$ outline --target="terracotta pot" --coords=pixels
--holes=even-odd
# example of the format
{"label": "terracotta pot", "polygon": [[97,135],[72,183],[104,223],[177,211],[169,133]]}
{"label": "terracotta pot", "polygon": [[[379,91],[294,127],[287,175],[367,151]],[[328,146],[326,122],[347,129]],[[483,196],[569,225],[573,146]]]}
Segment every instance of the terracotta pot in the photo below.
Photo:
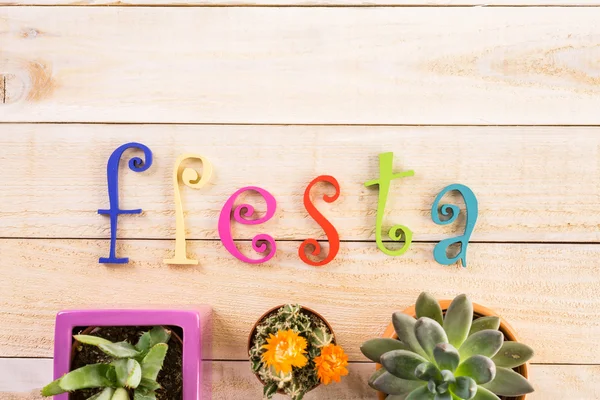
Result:
{"label": "terracotta pot", "polygon": [[[250,350],[253,346],[254,342],[254,337],[256,333],[257,326],[268,317],[272,314],[278,311],[278,310],[285,305],[280,305],[270,309],[261,316],[255,323],[249,335],[247,345],[247,353],[249,354]],[[327,327],[331,333],[333,337],[332,343],[337,344],[334,331],[331,326],[324,317],[315,311],[309,308],[301,306],[301,311],[307,314],[311,314],[321,320]],[[256,378],[259,380],[264,387],[264,382],[260,379],[259,375],[255,373]],[[321,385],[319,384],[308,391],[311,391]],[[284,392],[279,389],[277,393],[284,394]]]}
{"label": "terracotta pot", "polygon": [[[516,334],[514,329],[496,313],[489,309],[473,302],[474,315],[474,319],[487,316],[496,316],[500,317],[500,325],[499,329],[504,335],[506,341],[518,341]],[[387,338],[397,338],[393,325],[394,324],[389,324],[382,337]],[[528,378],[528,365],[527,363],[514,370],[526,378]],[[451,303],[451,300],[441,300],[439,303],[444,313],[445,313]],[[404,313],[414,317],[416,317],[415,304],[403,311]],[[526,395],[515,397],[500,397],[501,399],[512,400],[526,400]],[[378,396],[379,400],[385,400],[387,395],[382,392],[378,392]],[[376,369],[380,369],[382,364],[376,364]]]}

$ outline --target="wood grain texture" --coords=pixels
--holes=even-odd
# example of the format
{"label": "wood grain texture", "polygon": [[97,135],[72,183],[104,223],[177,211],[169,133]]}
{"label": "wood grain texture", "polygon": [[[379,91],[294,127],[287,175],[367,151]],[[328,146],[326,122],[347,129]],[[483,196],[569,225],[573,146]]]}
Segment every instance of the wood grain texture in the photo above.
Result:
{"label": "wood grain texture", "polygon": [[493,8],[475,7],[343,8],[215,7],[202,8],[170,7],[4,7],[0,9],[0,74],[11,77],[10,101],[0,107],[0,121],[171,122],[358,124],[600,124],[597,104],[600,98],[598,68],[600,27],[596,13],[586,8]]}
{"label": "wood grain texture", "polygon": [[[178,126],[126,125],[70,125],[2,124],[0,168],[3,173],[0,195],[0,237],[109,238],[109,219],[97,214],[97,209],[108,207],[106,164],[108,157],[120,144],[139,140],[154,151],[154,165],[145,173],[134,173],[127,168],[127,159],[136,153],[126,153],[120,171],[121,208],[143,208],[141,216],[122,216],[119,220],[119,238],[175,238],[175,216],[171,173],[176,158],[183,152],[193,151],[206,157],[214,166],[214,176],[207,186],[199,190],[181,187],[188,238],[217,239],[217,223],[220,211],[229,196],[242,186],[255,185],[268,189],[278,201],[276,217],[264,225],[250,227],[234,223],[233,232],[236,238],[250,239],[259,232],[266,232],[278,239],[324,238],[324,233],[303,208],[302,198],[306,185],[319,174],[331,174],[339,180],[342,194],[336,202],[327,205],[318,195],[332,189],[320,187],[313,196],[319,209],[331,220],[343,240],[374,240],[378,190],[364,187],[364,182],[378,176],[378,153],[388,151],[395,152],[395,172],[414,168],[416,176],[392,181],[384,225],[403,224],[413,229],[415,240],[437,240],[462,233],[465,220],[446,226],[434,225],[430,213],[432,202],[441,189],[454,182],[468,185],[478,197],[480,211],[472,241],[567,241],[596,242],[600,240],[600,210],[597,205],[600,191],[600,165],[597,160],[600,146],[599,128],[448,127]],[[264,202],[256,195],[247,199],[264,212]],[[448,196],[446,201],[461,204],[460,196]]]}
{"label": "wood grain texture", "polygon": [[[173,251],[174,241],[122,241],[117,252],[131,257],[128,265],[106,266],[97,264],[97,257],[108,251],[108,242],[96,240],[0,240],[0,253],[5,261],[0,265],[0,315],[4,325],[0,333],[0,357],[52,356],[54,314],[61,309],[84,307],[209,304],[213,306],[214,337],[212,359],[245,359],[248,330],[260,315],[271,307],[288,302],[299,303],[317,310],[327,318],[352,360],[364,360],[358,349],[363,340],[382,334],[392,313],[412,305],[420,291],[424,288],[440,298],[451,298],[462,292],[468,293],[474,301],[494,309],[510,322],[524,341],[536,350],[535,363],[596,363],[600,355],[600,350],[588,338],[600,335],[600,303],[597,292],[600,282],[600,245],[580,245],[470,244],[469,249],[469,268],[439,266],[433,259],[431,244],[414,244],[403,257],[389,257],[380,252],[373,243],[344,243],[337,258],[325,268],[308,267],[297,259],[298,242],[280,242],[277,255],[267,264],[251,265],[237,261],[216,241],[193,241],[189,252],[200,260],[199,266],[170,267],[158,262]],[[251,254],[251,247],[246,242],[239,247],[247,254]]]}
{"label": "wood grain texture", "polygon": [[[600,379],[600,366],[532,365],[530,369],[531,381],[535,387],[535,392],[526,398],[533,400],[591,400],[600,398],[600,390],[597,385],[589,384]],[[247,362],[240,361],[236,362],[219,361],[211,363],[213,375],[212,400],[260,400],[261,386],[251,372]],[[369,363],[352,363],[349,367],[350,374],[339,384],[321,386],[308,394],[304,399],[311,400],[333,399],[340,400],[372,400],[376,397],[367,384],[368,377],[374,370],[374,365]],[[51,360],[29,359],[0,359],[0,379],[15,376],[15,370],[26,367],[29,375],[35,377],[29,379],[26,384],[19,389],[19,393],[0,393],[3,400],[42,400],[36,389],[47,383],[47,379],[41,377],[51,377]],[[0,389],[14,387],[9,385],[1,386],[6,382],[0,381]],[[285,400],[284,396],[276,395],[274,400]]]}

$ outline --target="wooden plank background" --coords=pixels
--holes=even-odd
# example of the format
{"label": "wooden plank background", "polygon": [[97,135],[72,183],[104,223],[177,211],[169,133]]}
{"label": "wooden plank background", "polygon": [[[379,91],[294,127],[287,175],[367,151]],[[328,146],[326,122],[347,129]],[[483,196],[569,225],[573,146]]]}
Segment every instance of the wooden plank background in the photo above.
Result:
{"label": "wooden plank background", "polygon": [[[260,387],[247,365],[244,340],[254,320],[267,309],[283,302],[300,302],[325,314],[351,358],[350,375],[343,384],[317,388],[306,399],[366,400],[376,398],[365,383],[375,367],[357,351],[361,341],[382,333],[392,312],[409,306],[424,288],[442,299],[464,292],[502,314],[536,351],[530,375],[536,391],[528,400],[600,399],[600,352],[592,339],[600,335],[600,210],[600,36],[598,0],[295,0],[289,3],[273,0],[148,1],[0,0],[0,321],[0,400],[38,399],[37,390],[50,379],[54,315],[61,309],[88,306],[209,303],[214,307],[213,399],[260,399]],[[277,214],[269,223],[253,227],[233,225],[237,246],[251,254],[247,240],[261,231],[277,238],[278,255],[265,265],[247,265],[230,256],[218,240],[216,225],[222,205],[237,188],[255,184],[269,190],[278,200]],[[442,187],[457,182],[470,186],[478,197],[481,213],[468,251],[468,268],[439,266],[431,256],[435,242],[461,233],[462,226],[439,227],[430,220],[431,203]],[[110,152],[127,141],[140,141],[154,150],[154,167],[140,175],[120,167],[122,207],[144,209],[143,215],[120,217],[118,252],[132,259],[128,265],[106,266],[96,262],[108,252],[109,222],[95,211],[108,206],[105,167]],[[301,240],[324,235],[302,207],[305,185],[321,173],[337,177],[343,190],[338,202],[318,205],[337,228],[343,241],[337,259],[323,269],[306,266],[296,256]],[[197,152],[212,161],[215,171],[211,184],[200,190],[182,188],[190,253],[201,261],[198,266],[167,266],[161,262],[174,252],[174,212],[171,176],[175,158],[183,152]],[[377,191],[363,187],[364,182],[378,176],[378,153],[393,150],[395,171],[415,169],[415,176],[392,182],[384,224],[405,224],[413,230],[415,243],[403,257],[388,257],[378,250],[374,241]]]}

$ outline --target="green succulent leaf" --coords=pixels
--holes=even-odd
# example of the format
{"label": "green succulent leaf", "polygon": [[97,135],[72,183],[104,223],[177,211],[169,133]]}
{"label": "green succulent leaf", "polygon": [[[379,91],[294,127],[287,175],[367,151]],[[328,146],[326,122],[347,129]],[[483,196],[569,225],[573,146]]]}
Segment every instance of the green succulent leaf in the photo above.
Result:
{"label": "green succulent leaf", "polygon": [[460,364],[456,371],[455,375],[458,379],[459,376],[466,376],[471,378],[478,384],[484,384],[493,380],[496,375],[496,367],[493,361],[487,357],[479,355],[475,355],[467,359],[467,360]]}
{"label": "green succulent leaf", "polygon": [[414,380],[418,379],[415,375],[415,370],[421,363],[427,363],[426,359],[413,352],[405,350],[394,350],[381,355],[381,362],[382,364],[388,372],[400,378],[410,380]]}
{"label": "green succulent leaf", "polygon": [[370,377],[367,384],[373,388],[373,382],[380,376],[388,372],[384,369],[386,368],[381,368],[377,370],[370,376]]}
{"label": "green succulent leaf", "polygon": [[278,389],[277,384],[275,383],[270,383],[272,384],[265,385],[263,389],[263,393],[264,397],[269,399],[272,398],[273,395],[275,395]]}
{"label": "green succulent leaf", "polygon": [[473,334],[468,337],[459,349],[461,359],[467,359],[474,355],[482,355],[490,358],[496,355],[503,345],[504,339],[502,332],[495,330],[484,330]]}
{"label": "green succulent leaf", "polygon": [[113,342],[105,343],[101,343],[96,346],[106,354],[114,358],[133,358],[139,355],[140,353],[134,346],[129,343],[122,341],[124,342],[111,343]]}
{"label": "green succulent leaf", "polygon": [[519,396],[533,392],[534,390],[530,383],[521,375],[511,369],[499,367],[496,372],[495,377],[492,381],[483,385],[483,387],[500,396]]}
{"label": "green succulent leaf", "polygon": [[126,389],[122,388],[117,388],[114,393],[111,400],[130,400],[129,397],[129,395]]}
{"label": "green succulent leaf", "polygon": [[142,378],[150,379],[156,381],[158,374],[161,369],[168,350],[168,345],[164,343],[158,343],[151,348],[148,353],[143,359],[141,363],[142,374]]}
{"label": "green succulent leaf", "polygon": [[534,353],[533,349],[526,345],[518,342],[506,341],[502,346],[496,355],[492,359],[495,363],[497,367],[514,368],[519,366],[527,362],[533,357]]}
{"label": "green succulent leaf", "polygon": [[418,365],[415,369],[414,373],[417,378],[426,381],[433,380],[436,382],[442,381],[443,379],[441,372],[433,363],[429,362],[425,362]]}
{"label": "green succulent leaf", "polygon": [[333,336],[323,328],[316,328],[311,332],[309,339],[311,343],[315,346],[319,348],[329,345],[333,341]]}
{"label": "green succulent leaf", "polygon": [[117,382],[119,387],[129,388],[136,389],[140,383],[142,376],[142,370],[140,364],[136,360],[132,359],[117,359],[111,363],[115,369]]}
{"label": "green succulent leaf", "polygon": [[414,352],[424,357],[428,357],[420,345],[415,335],[415,331],[416,319],[406,314],[399,312],[397,312],[392,315],[392,322],[399,340],[409,347]]}
{"label": "green succulent leaf", "polygon": [[165,344],[169,342],[171,335],[171,331],[162,326],[155,326],[149,331],[150,339],[150,348],[155,346],[157,344],[163,343]]}
{"label": "green succulent leaf", "polygon": [[473,306],[470,300],[465,294],[461,294],[454,299],[450,305],[446,313],[443,326],[448,338],[448,342],[458,349],[459,349],[468,336],[470,331],[473,317]]}
{"label": "green succulent leaf", "polygon": [[382,355],[390,351],[397,350],[409,350],[408,346],[396,339],[388,338],[376,338],[367,341],[363,343],[360,349],[365,356],[372,361],[379,363]]}
{"label": "green succulent leaf", "polygon": [[442,381],[446,383],[450,383],[455,382],[455,378],[454,373],[448,370],[442,370],[441,373],[442,377]]}
{"label": "green succulent leaf", "polygon": [[115,389],[111,388],[105,388],[103,391],[88,398],[87,400],[112,400],[113,395],[115,391]]}
{"label": "green succulent leaf", "polygon": [[478,389],[477,383],[471,378],[466,376],[461,376],[456,378],[456,381],[450,385],[450,389],[452,393],[461,399],[468,400],[472,399],[475,396]]}
{"label": "green succulent leaf", "polygon": [[59,380],[59,384],[63,391],[72,391],[81,389],[106,387],[113,386],[114,383],[110,381],[107,377],[109,373],[115,367],[105,364],[90,364],[77,369],[66,374]]}
{"label": "green succulent leaf", "polygon": [[138,390],[137,389],[134,393],[134,400],[156,400],[156,396],[154,392],[142,392]]}
{"label": "green succulent leaf", "polygon": [[422,317],[415,323],[415,335],[421,347],[431,359],[433,356],[434,348],[441,343],[448,343],[448,338],[442,326],[433,319],[426,317]]}
{"label": "green succulent leaf", "polygon": [[443,313],[438,301],[434,297],[428,293],[422,292],[418,298],[416,302],[416,314],[417,318],[427,317],[434,320],[443,326]]}
{"label": "green succulent leaf", "polygon": [[151,345],[151,341],[152,339],[150,335],[150,332],[144,332],[139,338],[137,343],[135,344],[135,348],[141,353],[147,352],[150,349]]}
{"label": "green succulent leaf", "polygon": [[499,400],[501,399],[492,392],[482,386],[478,386],[477,392],[475,396],[472,400]]}
{"label": "green succulent leaf", "polygon": [[57,379],[44,387],[41,391],[42,396],[46,396],[45,397],[56,395],[67,392],[60,385],[60,380],[62,379]]}
{"label": "green succulent leaf", "polygon": [[454,372],[458,366],[460,362],[460,355],[458,350],[448,343],[441,343],[436,345],[433,351],[433,357],[436,363],[441,370],[448,370]]}
{"label": "green succulent leaf", "polygon": [[397,395],[407,395],[417,388],[421,387],[425,387],[426,383],[422,381],[400,379],[386,371],[384,371],[371,382],[371,387],[388,394]]}
{"label": "green succulent leaf", "polygon": [[489,316],[485,317],[478,318],[472,322],[471,328],[469,334],[471,335],[480,331],[485,330],[498,330],[500,326],[500,318],[496,316]]}
{"label": "green succulent leaf", "polygon": [[74,339],[79,342],[83,344],[94,345],[92,346],[97,346],[101,344],[112,344],[112,342],[106,339],[97,336],[87,335],[73,335]]}
{"label": "green succulent leaf", "polygon": [[145,378],[142,378],[138,387],[138,389],[149,392],[151,391],[155,391],[159,389],[161,389],[161,385],[157,382],[153,380]]}
{"label": "green succulent leaf", "polygon": [[435,400],[452,400],[452,394],[449,392],[445,392],[443,393],[439,393],[435,394],[434,399]]}
{"label": "green succulent leaf", "polygon": [[428,386],[424,386],[424,387],[413,390],[406,398],[405,400],[433,400],[435,395],[430,392],[427,387]]}

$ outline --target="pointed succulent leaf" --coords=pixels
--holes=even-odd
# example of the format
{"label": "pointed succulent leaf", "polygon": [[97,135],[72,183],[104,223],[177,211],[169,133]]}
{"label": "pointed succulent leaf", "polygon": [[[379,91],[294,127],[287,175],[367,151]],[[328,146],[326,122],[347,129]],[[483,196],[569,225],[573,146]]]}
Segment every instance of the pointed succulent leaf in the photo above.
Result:
{"label": "pointed succulent leaf", "polygon": [[434,379],[430,379],[427,383],[427,389],[428,389],[430,393],[435,394],[436,392],[436,383]]}
{"label": "pointed succulent leaf", "polygon": [[494,330],[498,330],[500,326],[500,318],[496,316],[488,316],[484,317],[478,318],[472,322],[471,328],[469,334],[471,335],[480,331],[489,329]]}
{"label": "pointed succulent leaf", "polygon": [[156,396],[154,392],[150,391],[151,392],[143,392],[139,390],[136,390],[134,393],[134,400],[156,400]]}
{"label": "pointed succulent leaf", "polygon": [[138,387],[141,390],[148,391],[155,391],[159,389],[161,389],[161,385],[157,382],[153,380],[145,378],[142,378]]}
{"label": "pointed succulent leaf", "polygon": [[56,395],[67,392],[60,385],[60,380],[62,379],[57,379],[44,387],[41,391],[42,396],[47,397]]}
{"label": "pointed succulent leaf", "polygon": [[428,386],[424,386],[424,387],[413,390],[406,398],[406,400],[433,400],[435,395],[430,392],[427,387]]}
{"label": "pointed succulent leaf", "polygon": [[496,367],[493,361],[487,357],[479,355],[476,355],[469,358],[459,365],[455,373],[458,381],[458,376],[466,376],[471,378],[478,384],[484,384],[493,380],[496,375]]}
{"label": "pointed succulent leaf", "polygon": [[161,369],[168,349],[168,345],[164,343],[160,343],[155,345],[150,349],[148,353],[143,359],[141,363],[142,374],[142,378],[144,378],[152,380],[156,380],[159,372]]}
{"label": "pointed succulent leaf", "polygon": [[475,396],[472,400],[499,400],[501,399],[492,392],[482,386],[478,386],[477,392]]}
{"label": "pointed succulent leaf", "polygon": [[138,356],[140,353],[134,346],[129,343],[125,342],[118,342],[116,343],[102,343],[98,344],[98,348],[102,350],[106,354],[114,358],[132,358]]}
{"label": "pointed succulent leaf", "polygon": [[111,388],[105,388],[103,391],[88,398],[87,400],[112,400],[112,399],[115,389]]}
{"label": "pointed succulent leaf", "polygon": [[423,350],[417,340],[415,334],[415,329],[416,319],[406,314],[399,312],[395,312],[392,317],[392,322],[397,335],[399,340],[409,347],[412,351],[424,357],[428,356]]}
{"label": "pointed succulent leaf", "polygon": [[527,362],[533,357],[534,353],[533,349],[526,345],[518,342],[506,341],[508,342],[503,342],[502,346],[496,355],[492,359],[497,367],[514,368],[519,366]]}
{"label": "pointed succulent leaf", "polygon": [[97,346],[101,344],[112,344],[112,342],[106,339],[97,336],[87,335],[73,335],[74,339],[79,342],[85,344]]}
{"label": "pointed succulent leaf", "polygon": [[456,381],[449,387],[452,393],[457,396],[461,399],[468,400],[472,399],[475,395],[478,389],[477,384],[472,378],[464,376],[456,377]]}
{"label": "pointed succulent leaf", "polygon": [[112,386],[112,382],[107,377],[110,370],[115,367],[105,364],[90,364],[77,369],[68,373],[61,378],[59,384],[64,391],[72,391],[81,389],[107,387]]}
{"label": "pointed succulent leaf", "polygon": [[460,362],[460,358],[459,351],[450,344],[448,343],[439,343],[434,349],[433,353],[433,357],[436,363],[441,370],[448,370],[454,372],[458,366]]}
{"label": "pointed succulent leaf", "polygon": [[117,388],[119,389],[116,389],[113,395],[111,400],[130,400],[129,397],[129,395],[126,389],[122,388]]}
{"label": "pointed succulent leaf", "polygon": [[333,341],[333,336],[323,328],[314,329],[309,338],[310,342],[315,346],[319,348],[329,345]]}
{"label": "pointed succulent leaf", "polygon": [[430,358],[433,358],[434,347],[441,343],[448,343],[448,338],[442,326],[434,320],[427,317],[422,317],[415,323],[415,335],[421,347]]}
{"label": "pointed succulent leaf", "polygon": [[374,379],[371,383],[371,387],[388,394],[397,395],[406,395],[410,393],[415,389],[421,387],[425,387],[426,383],[422,381],[410,380],[401,379],[385,371]]}
{"label": "pointed succulent leaf", "polygon": [[381,355],[381,362],[387,371],[396,376],[403,379],[414,380],[418,379],[415,375],[415,370],[418,365],[428,362],[426,359],[413,352],[405,350],[394,350]]}
{"label": "pointed succulent leaf", "polygon": [[132,359],[117,359],[111,363],[115,369],[117,382],[119,387],[129,388],[136,389],[140,383],[142,376],[142,372],[140,364],[136,360]]}
{"label": "pointed succulent leaf", "polygon": [[379,363],[382,355],[387,352],[395,350],[409,350],[408,346],[396,339],[388,338],[376,338],[367,341],[363,343],[360,349],[365,356],[372,361]]}
{"label": "pointed succulent leaf", "polygon": [[438,301],[434,297],[428,293],[422,292],[416,301],[416,305],[415,309],[417,318],[426,317],[433,319],[441,325],[443,325],[443,313]]}
{"label": "pointed succulent leaf", "polygon": [[438,384],[436,388],[437,393],[442,394],[448,392],[450,384],[450,382],[442,382]]}
{"label": "pointed succulent leaf", "polygon": [[504,339],[502,332],[495,330],[484,330],[479,332],[475,333],[468,337],[460,348],[459,351],[461,359],[465,360],[474,355],[482,355],[490,358],[496,355],[502,346]]}
{"label": "pointed succulent leaf", "polygon": [[436,382],[441,381],[443,378],[441,372],[433,363],[429,362],[424,363],[420,364],[415,368],[415,373],[416,378],[426,381],[432,380],[432,379]]}
{"label": "pointed succulent leaf", "polygon": [[454,299],[450,305],[446,313],[443,326],[448,338],[448,342],[458,349],[466,339],[470,331],[473,317],[473,306],[469,298],[465,294],[461,294]]}
{"label": "pointed succulent leaf", "polygon": [[500,396],[519,396],[533,392],[534,390],[530,383],[521,375],[511,369],[499,367],[496,372],[495,378],[490,382],[483,385],[483,387]]}
{"label": "pointed succulent leaf", "polygon": [[159,343],[168,343],[170,339],[171,335],[171,331],[162,326],[155,326],[149,331],[150,339],[150,344],[149,349]]}
{"label": "pointed succulent leaf", "polygon": [[139,338],[137,343],[136,343],[135,347],[138,351],[142,353],[146,352],[150,349],[151,345],[151,341],[152,339],[150,335],[150,334],[149,330],[148,332],[144,332]]}
{"label": "pointed succulent leaf", "polygon": [[434,396],[434,400],[452,400],[452,394],[449,392],[445,392],[443,393],[438,393]]}
{"label": "pointed succulent leaf", "polygon": [[263,389],[263,394],[264,398],[271,399],[276,392],[277,392],[278,388],[276,383],[270,383],[272,384],[265,385]]}
{"label": "pointed succulent leaf", "polygon": [[373,388],[372,384],[377,378],[387,372],[384,367],[379,369],[377,369],[370,377],[367,384]]}
{"label": "pointed succulent leaf", "polygon": [[442,381],[446,383],[450,383],[455,382],[455,378],[454,373],[448,370],[442,370],[441,373],[442,377]]}

